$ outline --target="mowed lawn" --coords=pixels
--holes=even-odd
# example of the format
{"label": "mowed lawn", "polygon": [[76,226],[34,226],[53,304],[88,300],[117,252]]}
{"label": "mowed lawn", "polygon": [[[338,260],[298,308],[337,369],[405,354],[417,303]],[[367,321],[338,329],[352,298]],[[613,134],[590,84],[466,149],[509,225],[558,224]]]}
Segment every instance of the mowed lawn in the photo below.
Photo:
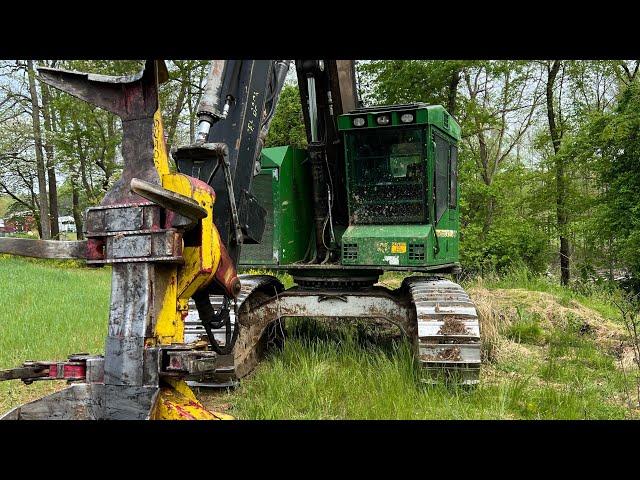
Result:
{"label": "mowed lawn", "polygon": [[[84,352],[101,354],[104,350],[104,343],[107,330],[110,284],[110,268],[97,269],[74,266],[74,262],[43,261],[0,255],[0,369],[17,367],[27,360],[65,360],[69,354]],[[65,386],[65,382],[41,381],[28,386],[19,381],[0,382],[0,409],[2,413],[24,402]]]}
{"label": "mowed lawn", "polygon": [[[634,404],[633,365],[616,355],[616,347],[624,333],[613,317],[615,311],[597,298],[564,298],[559,294],[523,289],[471,285],[469,290],[480,311],[487,358],[483,368],[480,386],[472,390],[441,387],[425,387],[418,382],[410,350],[404,342],[359,324],[343,325],[337,328],[307,320],[287,322],[287,339],[283,350],[272,353],[237,390],[222,393],[200,392],[202,400],[213,409],[222,410],[241,419],[606,419],[638,418],[638,411]],[[69,262],[48,262],[0,256],[0,369],[17,366],[26,360],[65,359],[68,354],[81,352],[102,353],[107,326],[111,270],[82,268]],[[0,408],[2,412],[66,385],[59,382],[38,382],[28,387],[18,381],[0,382]],[[596,301],[597,310],[584,307]]]}

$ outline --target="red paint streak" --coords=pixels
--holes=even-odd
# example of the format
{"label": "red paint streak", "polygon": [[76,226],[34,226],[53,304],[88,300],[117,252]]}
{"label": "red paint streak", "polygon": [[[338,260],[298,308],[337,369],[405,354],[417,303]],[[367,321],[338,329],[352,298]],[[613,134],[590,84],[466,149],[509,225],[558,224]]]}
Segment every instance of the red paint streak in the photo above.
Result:
{"label": "red paint streak", "polygon": [[176,215],[175,212],[174,212],[170,210],[166,210],[164,228],[166,229],[170,228],[173,222]]}
{"label": "red paint streak", "polygon": [[175,405],[175,407],[179,414],[183,417],[188,419],[195,420],[196,418],[179,405]]}
{"label": "red paint streak", "polygon": [[87,240],[87,248],[86,253],[87,259],[92,260],[100,260],[104,259],[104,251],[105,239],[97,238],[92,238]]}
{"label": "red paint streak", "polygon": [[223,243],[220,243],[220,261],[215,276],[215,280],[224,290],[227,296],[234,298],[239,294],[239,281],[236,269]]}
{"label": "red paint streak", "polygon": [[[63,365],[63,371],[62,378],[67,379],[83,379],[86,375],[86,371],[85,366],[81,365]],[[49,367],[49,378],[58,378],[58,364],[51,364]]]}
{"label": "red paint streak", "polygon": [[196,178],[192,177],[188,177],[191,184],[194,189],[197,188],[206,191],[210,193],[215,204],[216,195],[215,192],[212,187],[205,182]]}

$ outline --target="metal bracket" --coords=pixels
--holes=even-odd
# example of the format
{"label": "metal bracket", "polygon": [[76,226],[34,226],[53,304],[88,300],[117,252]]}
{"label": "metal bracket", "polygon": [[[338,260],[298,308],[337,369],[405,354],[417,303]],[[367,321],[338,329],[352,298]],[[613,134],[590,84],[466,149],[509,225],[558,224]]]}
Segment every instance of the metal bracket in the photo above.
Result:
{"label": "metal bracket", "polygon": [[5,370],[0,370],[0,381],[13,380],[17,379],[21,380],[26,384],[30,384],[35,381],[46,380],[65,380],[70,383],[78,381],[83,382],[100,381],[103,374],[100,370],[103,371],[104,359],[100,356],[92,356],[85,354],[75,354],[70,356],[67,361],[25,361],[21,367]]}
{"label": "metal bracket", "polygon": [[217,355],[214,351],[198,350],[193,350],[192,345],[175,345],[168,348],[161,348],[162,356],[162,365],[160,375],[171,376],[198,375],[204,373],[216,371],[217,365]]}
{"label": "metal bracket", "polygon": [[328,300],[334,299],[342,301],[346,303],[348,302],[348,299],[346,295],[330,294],[321,294],[323,295],[318,295],[318,303]]}

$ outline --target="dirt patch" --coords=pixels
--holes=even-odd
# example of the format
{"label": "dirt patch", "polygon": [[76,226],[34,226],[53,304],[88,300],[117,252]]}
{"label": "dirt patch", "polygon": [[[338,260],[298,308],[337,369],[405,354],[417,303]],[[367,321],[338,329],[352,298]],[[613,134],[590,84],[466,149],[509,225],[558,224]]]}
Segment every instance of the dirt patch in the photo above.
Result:
{"label": "dirt patch", "polygon": [[629,345],[623,345],[620,347],[621,353],[620,351],[619,361],[624,369],[628,372],[632,372],[639,367],[636,362],[635,353],[633,347]]}
{"label": "dirt patch", "polygon": [[534,361],[538,363],[543,361],[544,357],[544,348],[539,346],[531,345],[526,345],[510,340],[504,339],[501,343],[500,347],[497,352],[497,356],[496,360],[503,362],[520,362],[525,359]]}
{"label": "dirt patch", "polygon": [[200,389],[195,389],[194,393],[200,402],[210,411],[223,413],[233,415],[233,403],[230,402],[231,396],[229,392],[212,389],[206,389],[202,388]]}
{"label": "dirt patch", "polygon": [[481,330],[483,359],[495,361],[508,341],[503,336],[504,332],[514,323],[526,316],[537,319],[544,330],[558,329],[577,328],[580,335],[591,335],[599,347],[609,350],[625,338],[625,333],[622,326],[573,300],[566,304],[561,303],[561,299],[549,293],[517,289],[500,289],[490,290],[480,287],[469,288],[469,293],[477,308]]}

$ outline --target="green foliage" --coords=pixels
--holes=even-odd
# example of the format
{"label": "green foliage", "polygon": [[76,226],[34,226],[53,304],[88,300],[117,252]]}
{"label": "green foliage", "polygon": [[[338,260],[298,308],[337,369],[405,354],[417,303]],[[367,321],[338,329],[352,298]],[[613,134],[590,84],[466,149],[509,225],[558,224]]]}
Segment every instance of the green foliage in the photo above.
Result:
{"label": "green foliage", "polygon": [[10,206],[13,202],[10,197],[6,196],[0,195],[0,218],[3,218],[5,214],[8,210]]}
{"label": "green foliage", "polygon": [[[448,107],[450,89],[453,78],[457,76],[462,67],[470,62],[458,61],[426,60],[377,60],[379,61],[360,62],[358,66],[361,77],[361,86],[364,91],[365,99],[374,104],[398,104],[416,102],[423,102],[431,104],[439,104]],[[454,117],[456,112],[450,112]]]}
{"label": "green foliage", "polygon": [[591,255],[589,262],[598,267],[605,267],[611,264],[627,268],[636,278],[640,277],[640,171],[637,160],[640,156],[640,84],[636,81],[627,86],[621,93],[616,108],[611,111],[595,113],[589,116],[566,147],[565,154],[574,158],[578,167],[592,172],[590,199],[587,203],[589,216],[583,223],[584,234],[596,252],[601,252],[601,256]]}
{"label": "green foliage", "polygon": [[482,273],[490,271],[504,272],[511,268],[521,265],[526,266],[536,273],[541,273],[547,266],[548,255],[549,251],[546,238],[531,225],[501,222],[493,227],[489,235],[485,237],[480,227],[473,225],[466,228],[463,232],[461,247],[461,260],[466,269]]}
{"label": "green foliage", "polygon": [[[537,213],[531,204],[533,197],[532,185],[535,179],[535,174],[517,162],[507,163],[489,187],[474,176],[471,163],[464,159],[460,174],[461,189],[461,261],[466,270],[478,272],[496,271],[502,273],[519,265],[523,265],[535,273],[540,273],[547,268],[550,255],[548,237],[543,229]],[[491,203],[492,207],[490,212],[486,206]],[[487,221],[490,214],[491,222]]]}
{"label": "green foliage", "polygon": [[265,147],[276,146],[291,145],[303,149],[306,145],[306,136],[301,103],[297,85],[285,85],[282,90],[275,114],[272,120],[265,143]]}
{"label": "green foliage", "polygon": [[[534,419],[625,418],[630,414],[624,407],[614,402],[614,398],[622,393],[625,386],[623,375],[615,370],[612,359],[595,348],[588,340],[578,344],[574,334],[563,343],[556,341],[557,348],[542,363],[523,357],[485,368],[491,373],[484,376],[480,386],[472,390],[442,386],[423,386],[416,382],[416,372],[410,348],[402,342],[382,345],[367,342],[357,330],[345,326],[332,328],[306,319],[288,326],[288,337],[283,351],[275,353],[249,378],[244,381],[238,391],[226,395],[222,400],[233,405],[232,414],[244,419],[498,419],[513,418]],[[563,345],[572,352],[569,363],[565,363],[558,350]]]}

